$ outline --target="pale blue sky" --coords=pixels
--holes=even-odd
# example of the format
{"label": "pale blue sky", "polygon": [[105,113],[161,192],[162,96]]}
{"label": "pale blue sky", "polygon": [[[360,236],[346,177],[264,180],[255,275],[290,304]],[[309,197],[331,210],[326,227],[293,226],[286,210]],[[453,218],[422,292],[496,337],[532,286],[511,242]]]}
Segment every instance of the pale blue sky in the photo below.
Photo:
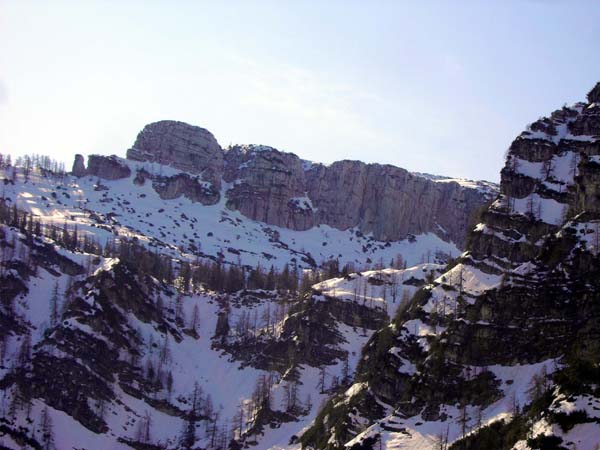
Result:
{"label": "pale blue sky", "polygon": [[320,162],[349,159],[395,164],[412,170],[456,176],[497,180],[505,149],[526,124],[562,105],[582,100],[600,76],[600,1],[554,1],[318,1],[46,1],[0,0],[0,152],[51,154],[71,163],[73,153],[124,154],[145,123],[174,118],[212,130],[221,145],[240,143],[266,144]]}

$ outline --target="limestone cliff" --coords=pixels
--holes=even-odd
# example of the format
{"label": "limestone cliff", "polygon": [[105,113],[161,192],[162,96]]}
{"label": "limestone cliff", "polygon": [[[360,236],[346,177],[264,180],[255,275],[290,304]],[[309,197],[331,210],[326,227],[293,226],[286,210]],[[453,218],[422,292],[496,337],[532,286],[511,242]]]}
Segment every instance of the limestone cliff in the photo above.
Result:
{"label": "limestone cliff", "polygon": [[[494,184],[423,176],[390,165],[366,164],[359,161],[339,161],[328,166],[304,161],[294,154],[279,151],[271,147],[252,145],[238,145],[222,150],[213,135],[204,129],[176,121],[162,121],[147,125],[139,134],[133,146],[126,154],[129,160],[163,164],[188,173],[178,175],[155,177],[143,172],[136,180],[153,179],[153,184],[162,198],[175,198],[182,195],[208,206],[220,200],[222,180],[228,185],[225,195],[228,207],[239,211],[249,218],[269,224],[297,230],[305,230],[322,224],[343,230],[355,227],[365,234],[372,233],[377,240],[400,240],[412,235],[431,232],[463,248],[465,244],[465,233],[476,211],[496,196]],[[113,179],[128,176],[127,167],[113,159],[92,155],[86,171],[80,159],[76,160],[73,173],[79,176],[86,174]]]}

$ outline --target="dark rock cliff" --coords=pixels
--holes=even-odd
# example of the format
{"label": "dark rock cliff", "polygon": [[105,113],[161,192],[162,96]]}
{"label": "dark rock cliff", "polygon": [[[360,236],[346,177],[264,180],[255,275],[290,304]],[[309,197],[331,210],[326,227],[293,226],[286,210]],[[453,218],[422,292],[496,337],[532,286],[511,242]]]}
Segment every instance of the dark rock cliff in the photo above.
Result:
{"label": "dark rock cliff", "polygon": [[[384,431],[411,434],[396,424],[414,416],[421,421],[436,421],[453,426],[445,413],[457,404],[463,411],[486,408],[503,397],[507,389],[489,367],[537,364],[551,360],[559,361],[568,368],[555,371],[553,385],[543,394],[551,400],[566,389],[573,391],[572,383],[586,384],[579,367],[597,367],[600,360],[600,302],[600,163],[600,106],[598,102],[599,84],[588,94],[588,102],[565,107],[534,123],[511,144],[502,174],[501,195],[482,215],[481,221],[469,235],[466,254],[441,277],[418,292],[406,309],[400,311],[393,324],[378,331],[365,349],[356,378],[358,395],[344,401],[333,399],[302,438],[305,448],[338,449],[355,437],[356,448],[371,448]],[[524,417],[517,406],[512,413],[515,418],[507,427],[514,435],[509,447],[498,447],[500,433],[483,447],[477,433],[470,438],[473,446],[456,448],[511,448],[517,439],[526,439],[536,417],[544,417],[552,423],[552,414],[540,406],[540,398],[534,398],[536,405],[528,405]],[[388,411],[371,407],[376,403],[389,405]],[[365,421],[374,427],[365,433]]]}

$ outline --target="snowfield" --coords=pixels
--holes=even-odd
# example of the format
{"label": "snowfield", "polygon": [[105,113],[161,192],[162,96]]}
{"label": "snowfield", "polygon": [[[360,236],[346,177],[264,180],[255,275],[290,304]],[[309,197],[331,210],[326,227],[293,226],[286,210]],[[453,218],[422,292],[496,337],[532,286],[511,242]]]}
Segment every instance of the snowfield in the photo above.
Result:
{"label": "snowfield", "polygon": [[[130,167],[132,174],[129,178],[111,181],[88,177],[79,178],[68,176],[58,181],[42,177],[35,172],[26,183],[19,175],[15,185],[3,185],[3,196],[8,202],[30,212],[44,221],[61,226],[65,223],[98,240],[103,244],[119,236],[135,237],[150,247],[192,260],[200,256],[220,257],[227,262],[244,265],[281,268],[291,262],[301,267],[310,267],[313,261],[317,264],[337,258],[342,266],[349,263],[360,269],[377,264],[386,266],[399,255],[411,266],[432,259],[456,257],[460,252],[456,245],[443,240],[431,232],[399,241],[382,242],[361,233],[357,229],[340,230],[324,225],[317,226],[305,231],[298,231],[269,225],[248,219],[238,212],[227,208],[225,194],[229,185],[222,186],[220,203],[206,207],[183,196],[169,201],[161,199],[149,181],[140,186],[133,182],[137,169],[144,169],[152,173],[159,173],[158,165],[118,159]],[[313,208],[308,198],[297,198],[299,207]],[[160,166],[162,175],[181,173],[167,166]],[[11,178],[9,169],[0,173],[0,178]]]}

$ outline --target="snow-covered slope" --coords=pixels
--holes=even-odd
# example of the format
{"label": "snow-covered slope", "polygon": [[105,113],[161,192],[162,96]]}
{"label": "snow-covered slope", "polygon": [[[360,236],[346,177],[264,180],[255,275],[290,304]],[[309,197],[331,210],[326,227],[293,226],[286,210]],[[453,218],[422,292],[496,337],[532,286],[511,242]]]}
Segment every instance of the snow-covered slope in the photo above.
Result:
{"label": "snow-covered slope", "polygon": [[[286,345],[293,345],[302,333],[287,325],[296,317],[305,318],[302,308],[291,294],[273,291],[247,291],[226,295],[193,287],[193,292],[180,292],[114,257],[106,258],[62,248],[49,239],[31,236],[12,227],[0,226],[2,257],[0,283],[2,290],[2,320],[11,320],[12,327],[3,329],[0,368],[2,399],[0,406],[7,428],[0,428],[0,443],[11,449],[25,444],[18,431],[32,440],[31,448],[53,441],[54,448],[124,449],[146,444],[150,448],[182,448],[194,396],[198,405],[193,426],[196,438],[192,443],[201,448],[223,448],[234,438],[257,448],[286,448],[291,438],[311,422],[324,400],[350,380],[361,349],[373,331],[367,327],[356,328],[334,319],[329,328],[336,338],[330,347],[345,358],[327,360],[322,365],[290,362]],[[284,351],[267,355],[261,370],[234,352],[242,344],[257,350],[263,345],[283,346]],[[257,396],[268,395],[268,407],[257,403]],[[226,314],[229,329],[223,334],[219,331]]]}
{"label": "snow-covered slope", "polygon": [[[62,179],[41,176],[35,171],[26,182],[20,173],[13,184],[9,183],[2,186],[3,196],[7,202],[59,226],[66,223],[103,244],[119,236],[134,237],[159,251],[194,260],[199,256],[218,257],[227,262],[244,265],[282,268],[285,264],[296,263],[299,268],[309,268],[337,258],[341,266],[352,263],[357,269],[377,265],[386,266],[400,255],[410,265],[431,261],[444,261],[459,254],[459,250],[454,244],[444,241],[431,232],[399,241],[377,241],[371,236],[366,236],[356,229],[340,230],[322,224],[304,231],[297,231],[270,225],[249,219],[237,211],[228,209],[224,194],[217,204],[205,206],[184,196],[169,200],[163,200],[148,181],[142,185],[135,183],[135,174],[139,168],[165,176],[181,173],[169,167],[118,159],[132,171],[129,177],[116,180],[107,180],[91,176],[79,178],[67,175]],[[0,178],[12,179],[11,169],[0,170]]]}
{"label": "snow-covered slope", "polygon": [[[86,170],[78,157],[72,174],[52,172],[43,157],[44,168],[30,167],[30,159],[15,167],[0,157],[2,196],[0,200],[0,266],[1,318],[0,387],[2,394],[1,445],[54,448],[226,448],[233,442],[262,449],[298,448],[297,437],[308,428],[327,399],[348,388],[363,347],[375,330],[387,324],[394,311],[447,261],[461,253],[444,230],[411,235],[399,240],[379,240],[355,227],[340,229],[318,224],[302,230],[251,220],[240,206],[231,208],[232,189],[241,186],[240,179],[205,177],[197,177],[185,157],[186,142],[182,158],[170,165],[115,157],[92,157]],[[293,197],[293,210],[318,210],[306,195]],[[344,294],[359,289],[364,291],[359,301]],[[264,148],[266,158],[284,154]],[[244,158],[257,152],[254,147],[244,150]],[[220,175],[219,160],[211,167]],[[400,269],[382,269],[391,264]],[[325,274],[337,277],[327,282]]]}
{"label": "snow-covered slope", "polygon": [[312,289],[324,299],[333,298],[344,301],[357,303],[371,308],[383,310],[393,318],[399,306],[406,303],[419,288],[426,284],[427,279],[433,280],[443,269],[444,265],[425,263],[404,269],[395,269],[391,268],[354,273],[341,278],[334,278],[315,284]]}
{"label": "snow-covered slope", "polygon": [[[180,260],[198,264],[197,256],[178,247],[186,232],[213,230],[218,244],[202,246],[200,261],[211,260],[220,245],[231,245],[233,230],[246,232],[239,255],[227,251],[221,261],[249,265],[271,263],[276,269],[290,265],[298,254],[268,239],[275,231],[295,242],[317,231],[265,230],[265,226],[226,210],[220,205],[193,208],[184,201],[161,200],[152,189],[145,189],[125,180],[99,182],[90,178],[57,180],[33,170],[26,180],[5,183],[1,219],[11,225],[0,225],[0,290],[2,297],[0,320],[5,326],[1,332],[0,375],[2,423],[0,443],[6,447],[52,445],[56,448],[120,449],[131,448],[180,448],[193,417],[194,443],[202,448],[223,448],[233,439],[261,449],[298,448],[295,439],[315,418],[321,405],[332,395],[348,387],[365,342],[424,281],[440,271],[441,265],[425,263],[413,268],[369,270],[319,282],[298,294],[285,290],[212,291],[194,280],[187,289]],[[372,248],[374,240],[350,232],[328,229],[319,236],[343,238],[367,246],[367,254],[405,266],[407,261],[435,259],[435,248],[424,246],[430,241],[457,255],[457,249],[433,236]],[[339,260],[368,265],[362,252],[328,239],[327,244],[340,246]],[[270,259],[257,256],[262,244],[277,256]],[[214,211],[232,220],[210,222]],[[165,226],[178,213],[180,227]],[[359,299],[346,295],[360,288]],[[11,167],[5,171],[7,181],[13,179]],[[163,271],[173,263],[174,275]],[[204,264],[195,270],[214,270]],[[421,253],[401,250],[423,248]],[[133,245],[128,254],[121,246]],[[316,277],[307,271],[303,278]]]}
{"label": "snow-covered slope", "polygon": [[[588,94],[588,102],[561,109],[534,123],[511,144],[502,174],[501,196],[489,206],[469,236],[467,251],[451,266],[415,294],[407,307],[400,308],[394,322],[376,332],[365,348],[349,395],[332,398],[302,438],[305,447],[323,449],[462,449],[466,448],[537,449],[596,449],[600,444],[600,422],[597,418],[600,355],[597,330],[600,323],[599,287],[600,164],[600,83]],[[337,283],[340,290],[347,291],[342,284]]]}

